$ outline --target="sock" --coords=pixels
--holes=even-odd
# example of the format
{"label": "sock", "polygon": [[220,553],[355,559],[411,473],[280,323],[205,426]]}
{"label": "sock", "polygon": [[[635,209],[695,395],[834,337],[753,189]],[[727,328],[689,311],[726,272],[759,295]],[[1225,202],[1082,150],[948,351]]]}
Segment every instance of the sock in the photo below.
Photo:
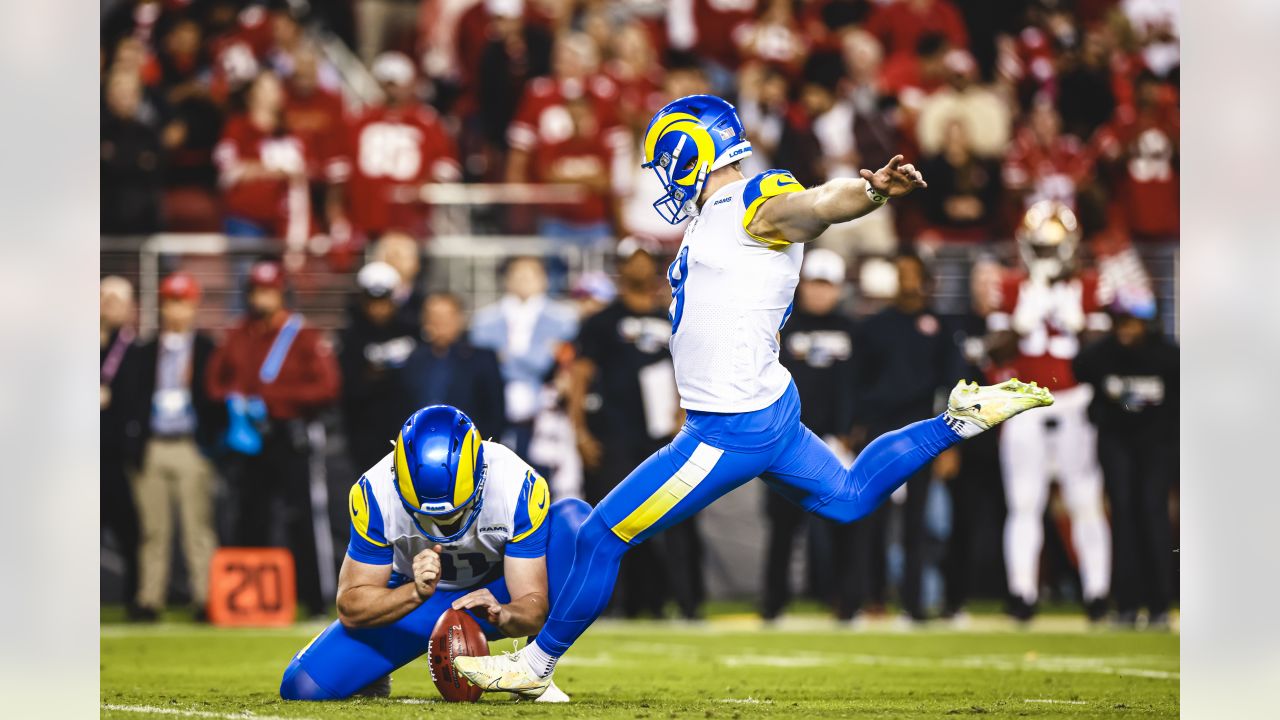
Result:
{"label": "sock", "polygon": [[953,416],[948,409],[942,416],[946,424],[950,430],[962,438],[967,439],[977,435],[984,431],[984,428],[973,422],[967,419]]}
{"label": "sock", "polygon": [[545,679],[551,675],[559,658],[552,656],[539,647],[536,640],[527,645],[522,652],[522,656],[530,670],[541,679]]}

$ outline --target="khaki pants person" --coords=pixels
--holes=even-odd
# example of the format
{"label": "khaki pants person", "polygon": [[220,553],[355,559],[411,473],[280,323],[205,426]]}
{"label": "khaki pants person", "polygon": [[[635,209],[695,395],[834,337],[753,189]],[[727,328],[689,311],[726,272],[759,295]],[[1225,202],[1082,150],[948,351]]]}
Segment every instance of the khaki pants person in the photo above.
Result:
{"label": "khaki pants person", "polygon": [[388,47],[395,41],[397,32],[411,34],[416,36],[420,10],[420,3],[409,0],[357,0],[354,7],[356,26],[357,53],[362,61],[369,67],[381,52],[392,48]]}
{"label": "khaki pants person", "polygon": [[139,585],[137,603],[141,608],[162,609],[165,604],[171,558],[174,510],[176,505],[182,531],[182,546],[190,581],[193,604],[201,608],[207,600],[209,563],[216,548],[212,511],[214,486],[212,467],[191,438],[169,439],[155,438],[148,443],[141,471],[133,477],[133,491],[141,529]]}

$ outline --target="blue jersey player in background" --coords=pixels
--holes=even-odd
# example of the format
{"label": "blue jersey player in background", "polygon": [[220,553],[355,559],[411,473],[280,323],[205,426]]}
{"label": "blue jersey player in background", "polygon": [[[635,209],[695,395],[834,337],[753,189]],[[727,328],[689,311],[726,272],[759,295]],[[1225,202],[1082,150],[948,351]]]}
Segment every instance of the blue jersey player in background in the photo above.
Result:
{"label": "blue jersey player in background", "polygon": [[851,522],[873,511],[905,480],[944,450],[1023,411],[1053,403],[1049,391],[1013,380],[990,388],[960,382],[951,393],[946,412],[879,437],[847,469],[800,420],[800,402],[790,375],[778,360],[778,332],[790,314],[805,243],[818,237],[831,225],[864,216],[889,200],[927,186],[920,172],[897,155],[879,170],[805,189],[786,170],[771,170],[747,179],[737,163],[752,151],[733,105],[711,95],[693,95],[667,104],[651,121],[644,140],[644,166],[655,171],[667,192],[653,204],[656,211],[673,224],[693,216],[668,275],[673,293],[671,350],[686,423],[674,440],[645,461],[601,501],[578,530],[572,569],[534,643],[503,656],[456,658],[455,667],[481,688],[537,698],[548,689],[556,662],[603,611],[612,593],[621,557],[631,547],[694,514],[729,491],[757,477],[806,510],[839,522]]}
{"label": "blue jersey player in background", "polygon": [[[469,610],[490,639],[528,636],[539,631],[565,579],[573,556],[573,537],[591,508],[582,500],[566,499],[551,504],[547,483],[512,451],[497,443],[484,441],[470,419],[454,407],[439,404],[418,410],[405,422],[392,452],[362,476],[349,492],[350,542],[340,573],[337,600],[339,618],[295,655],[283,676],[279,694],[287,700],[330,700],[360,695],[389,696],[391,672],[425,653],[437,619],[449,607]],[[569,698],[554,687],[539,699],[562,702]]]}

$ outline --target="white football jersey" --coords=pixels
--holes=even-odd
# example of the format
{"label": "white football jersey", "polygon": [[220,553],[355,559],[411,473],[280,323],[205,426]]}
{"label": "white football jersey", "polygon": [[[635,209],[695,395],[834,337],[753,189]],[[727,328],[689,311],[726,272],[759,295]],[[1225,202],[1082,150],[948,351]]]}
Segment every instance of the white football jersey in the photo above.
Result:
{"label": "white football jersey", "polygon": [[679,251],[667,274],[673,291],[671,348],[681,404],[685,409],[721,413],[738,413],[762,410],[784,395],[792,376],[780,362],[778,333],[791,313],[803,255],[803,245],[754,237],[745,229],[761,203],[770,197],[804,189],[787,171],[771,170],[754,177],[729,184],[710,197],[687,227]]}
{"label": "white football jersey", "polygon": [[[480,515],[462,538],[443,547],[441,554],[441,578],[437,588],[446,590],[469,589],[500,577],[504,557],[539,557],[544,555],[547,530],[544,526],[550,503],[547,483],[513,451],[498,443],[487,441],[483,443],[485,480]],[[393,468],[393,452],[389,454],[361,477],[351,490],[349,504],[352,525],[351,540],[348,550],[353,559],[372,564],[385,564],[389,558],[398,583],[412,577],[412,560],[420,552],[436,544],[424,536],[416,523],[421,522],[434,534],[445,535],[428,524],[429,518],[413,516],[401,503]]]}

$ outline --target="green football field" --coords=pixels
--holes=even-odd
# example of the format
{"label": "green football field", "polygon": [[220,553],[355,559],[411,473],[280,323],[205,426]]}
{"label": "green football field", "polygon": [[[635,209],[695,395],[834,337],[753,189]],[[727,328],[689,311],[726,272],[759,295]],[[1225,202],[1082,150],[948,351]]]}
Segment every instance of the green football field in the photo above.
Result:
{"label": "green football field", "polygon": [[[930,718],[958,715],[1031,718],[1177,718],[1179,703],[1178,634],[1087,630],[1077,618],[1047,616],[1023,631],[996,617],[977,617],[966,631],[937,627],[903,632],[893,621],[874,622],[860,630],[840,629],[818,618],[798,618],[769,629],[746,617],[724,617],[699,624],[602,622],[593,627],[558,667],[556,681],[574,700],[568,705],[516,703],[503,696],[487,697],[477,705],[446,704],[439,699],[422,658],[394,674],[392,699],[288,704],[277,698],[278,679],[289,657],[321,628],[316,624],[276,630],[226,630],[175,622],[151,626],[103,625],[101,633],[101,700],[103,717],[290,718],[464,718],[480,717],[681,718],[831,717]],[[494,653],[510,647],[505,642],[492,644]]]}

